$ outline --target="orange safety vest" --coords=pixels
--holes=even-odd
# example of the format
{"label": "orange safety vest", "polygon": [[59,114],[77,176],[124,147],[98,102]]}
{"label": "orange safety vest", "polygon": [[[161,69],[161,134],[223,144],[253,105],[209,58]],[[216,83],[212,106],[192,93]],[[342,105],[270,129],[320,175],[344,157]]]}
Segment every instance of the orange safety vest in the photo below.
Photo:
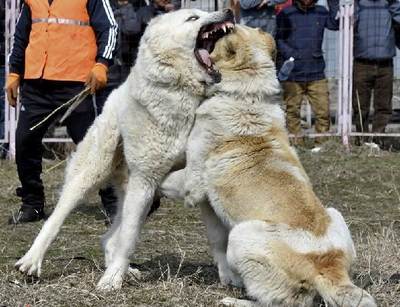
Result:
{"label": "orange safety vest", "polygon": [[48,0],[26,0],[25,2],[29,7],[31,12],[32,24],[28,45],[25,52],[25,66],[24,79],[35,79],[42,78],[48,80],[77,81],[85,81],[95,62],[97,51],[97,47],[95,34],[92,28],[89,24],[89,16],[86,8],[87,0],[54,0],[50,6]]}

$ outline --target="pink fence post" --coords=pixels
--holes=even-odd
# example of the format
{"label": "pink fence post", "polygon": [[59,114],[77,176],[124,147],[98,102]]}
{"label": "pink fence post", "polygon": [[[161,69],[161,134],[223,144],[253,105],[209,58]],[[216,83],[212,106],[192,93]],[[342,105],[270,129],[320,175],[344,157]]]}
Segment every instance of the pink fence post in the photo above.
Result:
{"label": "pink fence post", "polygon": [[[8,74],[9,65],[8,64],[8,54],[10,54],[13,42],[13,38],[15,30],[16,22],[19,10],[19,0],[6,0],[6,22],[5,33],[6,31],[5,44],[6,57],[5,66],[6,74]],[[7,138],[9,145],[8,159],[15,159],[15,136],[17,117],[17,108],[10,108],[6,103],[6,120],[7,124],[6,128]]]}
{"label": "pink fence post", "polygon": [[349,148],[349,138],[351,131],[351,111],[352,93],[353,47],[353,24],[354,4],[354,0],[341,0],[339,13],[340,23],[339,47],[340,51],[339,68],[340,73],[339,80],[338,111],[338,127],[342,140],[343,145],[347,148]]}

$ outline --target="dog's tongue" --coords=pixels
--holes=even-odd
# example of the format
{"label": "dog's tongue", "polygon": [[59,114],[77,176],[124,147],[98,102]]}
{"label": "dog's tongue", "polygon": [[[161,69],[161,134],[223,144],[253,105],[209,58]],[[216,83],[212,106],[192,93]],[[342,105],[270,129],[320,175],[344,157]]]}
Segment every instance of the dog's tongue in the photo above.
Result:
{"label": "dog's tongue", "polygon": [[207,67],[211,67],[212,66],[212,62],[211,61],[209,52],[205,49],[198,49],[198,53],[200,56],[203,62]]}

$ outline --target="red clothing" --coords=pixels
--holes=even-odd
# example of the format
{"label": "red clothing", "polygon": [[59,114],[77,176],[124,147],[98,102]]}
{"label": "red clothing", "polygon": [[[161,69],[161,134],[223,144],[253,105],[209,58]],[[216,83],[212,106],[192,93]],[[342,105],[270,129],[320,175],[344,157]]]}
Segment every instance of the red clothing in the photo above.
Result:
{"label": "red clothing", "polygon": [[292,0],[288,0],[284,3],[280,4],[276,4],[275,7],[275,14],[277,15],[285,8],[292,5]]}

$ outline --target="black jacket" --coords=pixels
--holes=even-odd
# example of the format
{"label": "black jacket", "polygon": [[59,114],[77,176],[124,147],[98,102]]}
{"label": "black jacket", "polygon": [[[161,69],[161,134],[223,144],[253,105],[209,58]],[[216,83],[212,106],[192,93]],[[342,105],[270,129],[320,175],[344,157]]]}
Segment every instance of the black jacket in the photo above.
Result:
{"label": "black jacket", "polygon": [[123,82],[127,77],[130,71],[130,68],[134,65],[137,55],[140,40],[148,24],[152,18],[161,14],[165,13],[165,11],[161,10],[151,3],[149,6],[144,6],[138,7],[130,3],[123,6],[115,6],[114,14],[119,26],[117,49],[114,63],[109,70],[109,85],[114,88]]}
{"label": "black jacket", "polygon": [[5,1],[0,1],[0,67],[4,65],[5,59],[5,14]]}

